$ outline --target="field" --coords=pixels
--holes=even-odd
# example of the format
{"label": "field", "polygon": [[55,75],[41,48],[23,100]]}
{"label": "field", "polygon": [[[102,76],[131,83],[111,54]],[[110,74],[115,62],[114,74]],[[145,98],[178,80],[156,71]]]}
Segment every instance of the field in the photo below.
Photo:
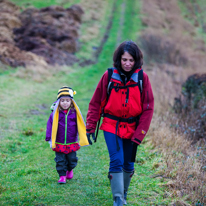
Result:
{"label": "field", "polygon": [[[50,114],[50,105],[55,101],[58,89],[64,85],[69,85],[77,91],[75,100],[86,118],[89,102],[99,80],[106,69],[112,66],[112,56],[117,45],[124,40],[134,40],[143,49],[145,62],[143,68],[148,74],[151,81],[155,98],[155,111],[149,133],[142,143],[138,148],[135,170],[128,196],[128,205],[194,205],[203,206],[206,202],[205,156],[206,151],[204,138],[192,145],[189,136],[175,127],[180,121],[172,109],[174,98],[181,95],[182,85],[191,74],[205,72],[205,33],[191,21],[188,12],[189,5],[182,1],[174,3],[151,1],[102,0],[73,0],[68,2],[64,0],[43,1],[33,0],[28,4],[26,0],[21,2],[13,0],[16,4],[24,9],[33,5],[38,8],[54,5],[60,5],[66,8],[76,3],[80,5],[84,11],[80,30],[79,49],[75,54],[81,61],[69,66],[49,66],[40,68],[34,67],[21,67],[15,68],[2,66],[0,74],[0,161],[0,205],[34,205],[38,206],[49,205],[112,205],[112,196],[107,176],[109,165],[109,158],[102,131],[100,131],[97,142],[91,146],[81,148],[78,152],[78,164],[74,171],[74,178],[63,185],[57,185],[58,176],[55,168],[54,153],[45,141],[46,122]],[[189,43],[191,47],[186,49]],[[205,17],[204,12],[200,14]],[[198,49],[201,45],[202,50]]]}

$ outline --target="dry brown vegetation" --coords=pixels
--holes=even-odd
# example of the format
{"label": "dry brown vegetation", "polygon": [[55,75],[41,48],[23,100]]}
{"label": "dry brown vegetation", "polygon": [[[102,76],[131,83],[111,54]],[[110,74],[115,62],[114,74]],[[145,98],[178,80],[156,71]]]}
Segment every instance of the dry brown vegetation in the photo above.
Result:
{"label": "dry brown vegetation", "polygon": [[184,15],[184,17],[188,18],[190,22],[192,22],[194,26],[198,28],[204,32],[206,32],[206,18],[205,16],[206,6],[205,2],[196,0],[186,1],[188,0],[182,0],[179,2],[183,3],[187,10],[188,10],[190,14],[189,16],[186,12]]}
{"label": "dry brown vegetation", "polygon": [[[204,108],[195,113],[196,110],[190,110],[190,115],[186,114],[184,110],[180,115],[180,111],[177,115],[171,109],[174,103],[175,98],[180,100],[182,85],[187,79],[191,75],[195,73],[201,74],[205,73],[206,61],[205,55],[206,51],[206,47],[204,42],[197,34],[195,26],[183,18],[177,0],[170,1],[158,0],[151,1],[144,0],[142,4],[143,8],[142,13],[142,21],[145,28],[141,35],[140,39],[138,39],[141,43],[147,63],[144,67],[150,78],[153,88],[155,100],[155,112],[150,131],[150,142],[159,150],[164,154],[166,167],[159,169],[159,173],[171,180],[166,184],[170,189],[170,193],[167,194],[177,199],[174,205],[189,205],[185,202],[191,202],[193,206],[196,204],[201,205],[206,203],[206,177],[205,172],[206,160],[205,135],[198,141],[191,141],[191,134],[185,132],[188,127],[189,122],[193,124],[199,120],[200,113],[204,114],[205,110],[205,99],[203,97],[199,103],[199,108]],[[174,107],[177,109],[177,105]]]}

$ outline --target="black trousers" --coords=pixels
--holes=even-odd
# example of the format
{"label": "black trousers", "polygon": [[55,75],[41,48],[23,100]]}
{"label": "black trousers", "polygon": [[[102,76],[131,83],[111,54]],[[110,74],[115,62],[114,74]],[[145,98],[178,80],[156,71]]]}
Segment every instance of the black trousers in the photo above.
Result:
{"label": "black trousers", "polygon": [[76,152],[72,152],[68,154],[63,153],[59,152],[55,152],[56,156],[54,159],[56,163],[56,169],[60,177],[61,176],[66,176],[66,172],[67,170],[70,171],[76,167],[77,166],[78,158],[76,155]]}

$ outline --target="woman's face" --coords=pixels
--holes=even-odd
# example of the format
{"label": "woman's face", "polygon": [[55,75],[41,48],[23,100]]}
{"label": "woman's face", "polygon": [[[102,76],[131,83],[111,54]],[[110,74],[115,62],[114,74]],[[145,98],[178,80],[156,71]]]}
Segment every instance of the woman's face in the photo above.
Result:
{"label": "woman's face", "polygon": [[71,105],[71,101],[72,101],[70,97],[63,97],[60,99],[60,103],[59,103],[61,108],[65,110],[69,109]]}
{"label": "woman's face", "polygon": [[124,52],[124,53],[121,57],[121,66],[124,71],[129,72],[132,70],[135,63],[134,59],[128,52]]}

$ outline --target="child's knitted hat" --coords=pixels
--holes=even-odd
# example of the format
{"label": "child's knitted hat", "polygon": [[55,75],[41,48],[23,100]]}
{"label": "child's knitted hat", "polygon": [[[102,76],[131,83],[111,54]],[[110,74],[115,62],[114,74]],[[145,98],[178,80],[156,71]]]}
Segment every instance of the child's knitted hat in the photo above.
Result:
{"label": "child's knitted hat", "polygon": [[73,95],[77,94],[76,93],[76,91],[75,91],[71,88],[67,86],[64,86],[60,88],[57,95],[57,100],[61,98],[63,96],[68,96],[73,99]]}

